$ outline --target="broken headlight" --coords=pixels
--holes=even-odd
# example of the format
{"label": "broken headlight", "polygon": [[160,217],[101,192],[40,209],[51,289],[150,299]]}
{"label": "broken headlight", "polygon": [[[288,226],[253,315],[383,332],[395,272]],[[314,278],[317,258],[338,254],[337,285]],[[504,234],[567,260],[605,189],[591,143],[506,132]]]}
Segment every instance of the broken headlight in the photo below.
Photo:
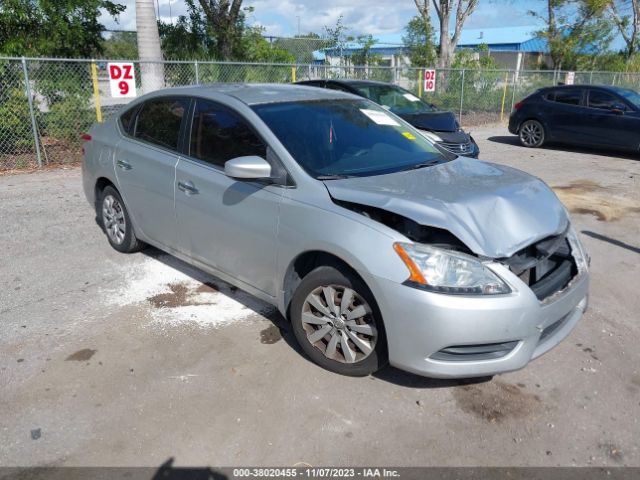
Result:
{"label": "broken headlight", "polygon": [[587,272],[589,267],[590,260],[583,245],[578,236],[578,235],[573,226],[571,226],[569,230],[567,235],[567,239],[571,248],[579,272]]}
{"label": "broken headlight", "polygon": [[511,290],[506,283],[476,258],[462,253],[421,244],[395,243],[393,247],[410,271],[410,275],[407,284],[440,293],[470,295],[489,295],[510,293]]}

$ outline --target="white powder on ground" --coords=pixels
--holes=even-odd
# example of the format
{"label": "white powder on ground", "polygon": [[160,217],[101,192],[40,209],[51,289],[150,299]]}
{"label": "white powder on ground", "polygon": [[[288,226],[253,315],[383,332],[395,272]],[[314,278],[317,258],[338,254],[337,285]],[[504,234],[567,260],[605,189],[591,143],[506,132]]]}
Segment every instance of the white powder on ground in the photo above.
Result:
{"label": "white powder on ground", "polygon": [[[123,268],[121,285],[117,289],[106,292],[107,305],[118,307],[138,305],[145,308],[150,318],[149,326],[164,330],[169,328],[184,327],[214,328],[245,321],[253,315],[269,312],[273,307],[246,293],[233,288],[228,284],[167,254],[160,253],[154,258],[146,258],[142,261]],[[153,297],[163,294],[162,299],[168,299],[167,304],[159,306]],[[179,299],[175,294],[176,285],[185,294]],[[207,284],[215,287],[210,289]]]}

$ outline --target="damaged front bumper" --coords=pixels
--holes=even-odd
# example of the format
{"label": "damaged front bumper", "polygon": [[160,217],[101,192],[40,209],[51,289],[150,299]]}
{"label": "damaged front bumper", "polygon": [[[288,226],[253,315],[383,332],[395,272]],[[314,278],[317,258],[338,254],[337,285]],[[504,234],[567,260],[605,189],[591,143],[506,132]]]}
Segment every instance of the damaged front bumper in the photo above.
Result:
{"label": "damaged front bumper", "polygon": [[380,278],[369,281],[385,322],[390,362],[395,367],[421,375],[442,378],[462,378],[494,375],[523,368],[533,359],[547,352],[565,338],[575,326],[587,308],[589,281],[588,272],[581,272],[560,292],[545,301],[539,300],[531,289],[503,265],[495,263],[491,268],[510,284],[513,290],[511,294],[491,296],[452,296],[420,290]]}

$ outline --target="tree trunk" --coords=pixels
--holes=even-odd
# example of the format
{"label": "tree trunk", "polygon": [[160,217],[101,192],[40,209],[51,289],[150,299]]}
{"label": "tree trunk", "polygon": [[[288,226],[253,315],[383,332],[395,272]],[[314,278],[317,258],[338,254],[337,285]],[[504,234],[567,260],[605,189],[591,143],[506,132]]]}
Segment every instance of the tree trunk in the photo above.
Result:
{"label": "tree trunk", "polygon": [[163,60],[154,5],[154,0],[136,0],[136,17],[137,39],[139,58],[142,63],[140,65],[142,92],[145,93],[164,88],[164,65],[161,63],[143,63],[146,62],[160,62]]}

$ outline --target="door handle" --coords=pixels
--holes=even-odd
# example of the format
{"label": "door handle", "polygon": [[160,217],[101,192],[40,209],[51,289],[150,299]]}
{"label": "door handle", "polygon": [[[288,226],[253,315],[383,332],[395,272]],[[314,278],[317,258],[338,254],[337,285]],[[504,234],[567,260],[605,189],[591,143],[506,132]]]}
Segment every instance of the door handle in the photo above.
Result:
{"label": "door handle", "polygon": [[189,181],[185,182],[178,182],[178,189],[188,195],[192,195],[197,194],[200,192],[198,190],[195,186],[192,181]]}
{"label": "door handle", "polygon": [[130,170],[133,168],[132,165],[128,162],[124,160],[118,160],[116,163],[116,165],[120,168],[124,170]]}

